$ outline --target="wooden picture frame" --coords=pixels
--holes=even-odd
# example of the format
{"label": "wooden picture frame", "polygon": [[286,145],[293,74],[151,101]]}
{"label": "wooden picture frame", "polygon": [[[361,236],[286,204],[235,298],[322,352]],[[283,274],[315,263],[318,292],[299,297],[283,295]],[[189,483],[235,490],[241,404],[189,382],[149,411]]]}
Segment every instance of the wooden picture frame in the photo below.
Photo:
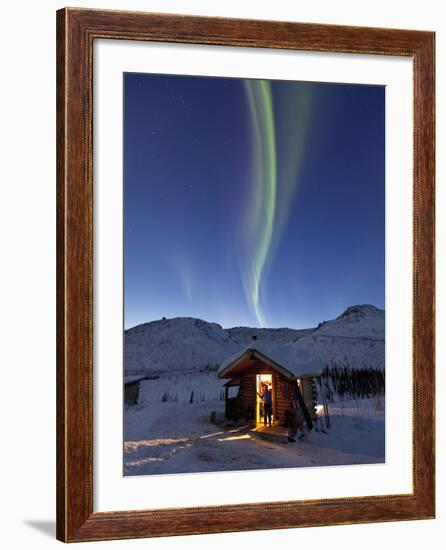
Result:
{"label": "wooden picture frame", "polygon": [[[67,542],[254,530],[386,521],[434,518],[435,507],[434,392],[434,32],[324,25],[65,8],[57,12],[57,538]],[[413,148],[413,492],[404,494],[201,507],[105,512],[93,512],[93,375],[93,149],[92,145],[93,41],[99,39],[171,42],[329,52],[341,52],[410,57],[413,61],[414,127]]]}

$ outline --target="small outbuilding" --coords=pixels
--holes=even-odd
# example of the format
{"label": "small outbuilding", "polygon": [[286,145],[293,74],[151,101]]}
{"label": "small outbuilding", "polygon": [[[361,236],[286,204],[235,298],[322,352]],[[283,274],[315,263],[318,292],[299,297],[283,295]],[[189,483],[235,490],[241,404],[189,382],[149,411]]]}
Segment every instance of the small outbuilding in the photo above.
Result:
{"label": "small outbuilding", "polygon": [[124,378],[124,402],[126,406],[132,406],[138,404],[141,382],[147,380],[151,380],[158,379],[160,375],[149,375],[137,374],[135,375],[126,375]]}
{"label": "small outbuilding", "polygon": [[316,399],[316,388],[315,379],[322,374],[322,366],[320,360],[305,351],[290,345],[279,346],[271,346],[263,342],[254,341],[234,356],[222,362],[217,372],[217,377],[228,380],[225,384],[225,416],[232,420],[244,420],[258,427],[264,423],[264,414],[262,389],[270,388],[272,396],[272,426],[298,426],[305,423],[310,430],[312,428]]}

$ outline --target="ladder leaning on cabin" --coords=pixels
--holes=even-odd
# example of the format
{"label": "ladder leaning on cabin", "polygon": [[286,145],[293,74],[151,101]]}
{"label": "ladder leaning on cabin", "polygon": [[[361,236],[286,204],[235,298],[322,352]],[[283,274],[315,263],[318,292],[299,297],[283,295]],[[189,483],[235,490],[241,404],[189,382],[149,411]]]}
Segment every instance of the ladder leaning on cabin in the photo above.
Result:
{"label": "ladder leaning on cabin", "polygon": [[303,414],[307,425],[310,430],[313,428],[313,423],[310,415],[305,403],[301,392],[299,387],[296,382],[296,386],[294,388],[294,393],[293,400],[296,407],[297,409],[297,404],[301,409]]}

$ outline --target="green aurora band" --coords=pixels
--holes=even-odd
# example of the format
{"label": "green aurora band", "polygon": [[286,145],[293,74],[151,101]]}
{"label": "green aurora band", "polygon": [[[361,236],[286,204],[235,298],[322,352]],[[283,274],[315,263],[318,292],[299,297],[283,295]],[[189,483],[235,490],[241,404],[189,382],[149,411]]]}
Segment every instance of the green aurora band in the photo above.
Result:
{"label": "green aurora band", "polygon": [[[248,203],[245,231],[248,263],[243,271],[243,281],[246,298],[252,312],[261,328],[268,325],[261,301],[261,289],[266,278],[288,217],[290,207],[294,198],[303,161],[303,155],[307,139],[311,102],[310,85],[302,83],[283,83],[273,91],[269,80],[246,80],[244,83],[253,134],[252,141],[253,174]],[[279,117],[280,124],[276,123]]]}
{"label": "green aurora band", "polygon": [[249,241],[254,241],[254,251],[244,282],[248,302],[260,326],[265,326],[266,322],[260,302],[260,289],[263,271],[268,257],[273,235],[277,185],[276,152],[275,130],[271,86],[268,81],[254,80],[244,82],[249,104],[254,133],[253,137],[254,149],[254,176],[255,188],[251,202],[252,207],[248,219],[249,228],[253,230],[248,236]]}

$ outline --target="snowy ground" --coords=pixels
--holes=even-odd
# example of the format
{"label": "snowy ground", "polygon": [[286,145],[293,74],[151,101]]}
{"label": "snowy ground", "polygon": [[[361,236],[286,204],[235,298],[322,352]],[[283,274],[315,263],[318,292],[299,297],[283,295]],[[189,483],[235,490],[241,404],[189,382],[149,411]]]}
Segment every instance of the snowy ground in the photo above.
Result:
{"label": "snowy ground", "polygon": [[[177,402],[152,403],[127,409],[125,416],[124,475],[163,474],[193,472],[243,470],[273,468],[354,464],[367,464],[385,462],[384,405],[377,399],[364,399],[340,404],[330,408],[331,429],[326,433],[314,430],[295,443],[284,444],[266,441],[250,433],[247,427],[231,427],[222,422],[215,424],[209,423],[210,411],[217,411],[217,419],[223,419],[224,401],[210,401],[192,404]],[[322,416],[319,425],[324,427]]]}

